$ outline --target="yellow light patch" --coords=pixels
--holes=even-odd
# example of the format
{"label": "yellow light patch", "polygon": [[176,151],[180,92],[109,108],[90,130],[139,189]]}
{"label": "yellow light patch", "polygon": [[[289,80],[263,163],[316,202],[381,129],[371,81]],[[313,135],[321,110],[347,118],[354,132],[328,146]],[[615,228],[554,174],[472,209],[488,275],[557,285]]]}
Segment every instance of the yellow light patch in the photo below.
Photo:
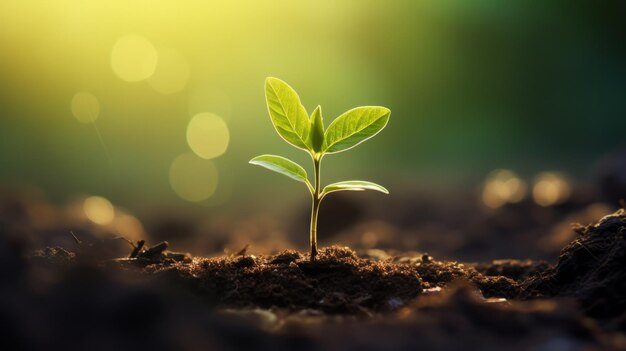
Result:
{"label": "yellow light patch", "polygon": [[194,153],[200,157],[206,159],[210,159],[215,158],[223,154],[227,150],[230,138],[229,130],[227,125],[221,117],[212,113],[202,113],[194,116],[188,124],[186,137],[188,144]]}
{"label": "yellow light patch", "polygon": [[104,197],[96,196],[92,196],[85,199],[83,203],[83,210],[87,218],[91,221],[97,224],[102,225],[106,225],[112,222],[115,216],[115,211],[113,206],[111,202]]}
{"label": "yellow light patch", "polygon": [[158,54],[152,43],[142,36],[136,35],[128,35],[118,39],[113,48],[111,54],[111,66],[116,75],[126,82],[135,82],[145,80],[154,74],[158,61]]}
{"label": "yellow light patch", "polygon": [[538,205],[546,207],[558,204],[566,201],[569,197],[571,192],[569,183],[562,174],[554,172],[542,172],[536,177],[534,186],[533,187],[533,199]]}
{"label": "yellow light patch", "polygon": [[494,208],[498,208],[508,203],[517,203],[525,198],[527,187],[526,183],[515,175],[512,171],[506,170],[497,170],[490,173],[486,180],[482,195],[482,201],[487,207]]}

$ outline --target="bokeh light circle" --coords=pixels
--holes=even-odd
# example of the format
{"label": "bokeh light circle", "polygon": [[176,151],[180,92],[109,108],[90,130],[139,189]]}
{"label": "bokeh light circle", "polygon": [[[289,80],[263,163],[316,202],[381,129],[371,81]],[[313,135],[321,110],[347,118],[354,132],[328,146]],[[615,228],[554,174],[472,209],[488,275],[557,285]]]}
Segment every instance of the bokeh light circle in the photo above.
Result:
{"label": "bokeh light circle", "polygon": [[516,203],[522,201],[526,195],[527,187],[526,183],[513,172],[509,170],[500,169],[502,170],[495,170],[489,174],[485,183],[482,194],[482,201],[487,207],[494,208],[498,208],[508,203]]}
{"label": "bokeh light circle", "polygon": [[129,35],[119,38],[113,47],[111,54],[111,65],[114,72],[123,80],[129,82],[135,82],[144,80],[150,77],[154,72],[157,66],[158,59],[158,55],[156,50],[150,41],[143,37],[138,35]]}
{"label": "bokeh light circle", "polygon": [[565,176],[557,172],[542,172],[536,177],[532,192],[534,201],[539,205],[545,207],[562,203],[568,199],[569,199],[571,191],[569,183]]}
{"label": "bokeh light circle", "polygon": [[163,94],[171,94],[183,90],[186,85],[190,75],[190,71],[189,66],[185,58],[176,50],[168,48],[159,48],[158,53],[158,64],[155,71],[148,79],[148,84],[156,91]]}
{"label": "bokeh light circle", "polygon": [[194,116],[188,124],[186,136],[188,144],[194,153],[205,159],[211,159],[222,155],[227,149],[229,143],[230,137],[228,126],[221,117],[212,113],[201,113]]}
{"label": "bokeh light circle", "polygon": [[87,218],[91,221],[97,224],[102,225],[106,225],[110,223],[114,220],[115,215],[115,211],[113,206],[111,202],[104,197],[96,196],[90,196],[84,200],[83,205],[83,210]]}
{"label": "bokeh light circle", "polygon": [[100,111],[100,105],[99,101],[96,96],[88,92],[77,92],[73,97],[71,103],[71,109],[72,113],[77,120],[83,123],[91,123],[95,122],[99,115]]}
{"label": "bokeh light circle", "polygon": [[183,199],[192,202],[199,202],[208,199],[215,193],[218,183],[218,173],[217,169],[212,161],[202,159],[191,153],[181,154],[171,163],[169,175],[170,184],[175,193]]}

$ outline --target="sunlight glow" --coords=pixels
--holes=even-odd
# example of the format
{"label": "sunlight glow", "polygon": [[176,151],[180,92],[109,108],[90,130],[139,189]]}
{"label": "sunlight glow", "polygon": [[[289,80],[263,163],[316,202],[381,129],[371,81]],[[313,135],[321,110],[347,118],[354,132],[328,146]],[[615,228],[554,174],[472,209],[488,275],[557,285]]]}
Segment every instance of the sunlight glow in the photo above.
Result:
{"label": "sunlight glow", "polygon": [[526,183],[515,175],[516,174],[509,170],[494,170],[487,178],[482,195],[482,201],[487,207],[494,208],[498,208],[508,203],[517,203],[524,199],[527,189]]}
{"label": "sunlight glow", "polygon": [[113,206],[111,202],[104,197],[96,196],[92,196],[85,199],[83,203],[83,210],[88,219],[96,224],[102,225],[106,225],[112,222],[115,216],[115,211]]}
{"label": "sunlight glow", "polygon": [[569,183],[565,177],[561,174],[556,172],[542,172],[536,177],[533,189],[533,199],[538,205],[546,207],[562,203],[568,199],[571,192]]}
{"label": "sunlight glow", "polygon": [[215,193],[218,183],[218,174],[217,169],[211,160],[204,160],[191,153],[187,153],[181,155],[174,160],[170,167],[169,178],[171,187],[182,199],[192,202],[199,202],[208,199]]}
{"label": "sunlight glow", "polygon": [[148,84],[156,91],[163,94],[169,94],[181,91],[185,88],[190,75],[190,71],[189,66],[186,60],[177,50],[168,48],[159,48],[158,53],[158,64],[154,73],[148,80]]}
{"label": "sunlight glow", "polygon": [[77,120],[83,123],[91,123],[95,122],[99,115],[100,111],[100,105],[98,99],[92,94],[88,92],[77,92],[73,97],[71,103],[71,109],[72,113]]}
{"label": "sunlight glow", "polygon": [[188,144],[194,153],[205,159],[210,159],[215,158],[223,154],[226,150],[229,144],[230,136],[228,127],[221,117],[212,113],[201,113],[193,117],[189,123],[187,129],[187,140]]}
{"label": "sunlight glow", "polygon": [[143,37],[138,35],[128,35],[118,39],[113,48],[111,54],[111,64],[114,72],[123,80],[129,82],[135,82],[144,80],[153,75],[157,66],[158,59],[158,55],[156,50],[150,41]]}

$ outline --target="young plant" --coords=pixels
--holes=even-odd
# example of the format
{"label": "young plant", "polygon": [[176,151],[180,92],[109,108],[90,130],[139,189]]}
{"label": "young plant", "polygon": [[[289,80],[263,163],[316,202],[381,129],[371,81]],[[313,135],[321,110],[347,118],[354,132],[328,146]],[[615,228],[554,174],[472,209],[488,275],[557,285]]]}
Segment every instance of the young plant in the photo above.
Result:
{"label": "young plant", "polygon": [[321,109],[319,104],[310,117],[302,104],[298,95],[288,84],[276,78],[268,77],[265,83],[266,100],[271,121],[279,135],[288,143],[309,153],[313,161],[314,177],[314,184],[310,182],[304,168],[292,161],[280,156],[272,155],[263,155],[253,158],[249,163],[261,166],[289,177],[305,184],[312,196],[312,206],[310,228],[311,259],[315,259],[317,252],[317,221],[320,204],[329,193],[340,191],[354,191],[375,190],[388,194],[387,189],[375,183],[357,180],[344,181],[327,185],[322,189],[320,183],[320,169],[322,158],[327,154],[332,154],[342,152],[352,148],[377,134],[387,125],[390,115],[390,110],[384,107],[372,106],[357,107],[346,112],[338,117],[325,129]]}

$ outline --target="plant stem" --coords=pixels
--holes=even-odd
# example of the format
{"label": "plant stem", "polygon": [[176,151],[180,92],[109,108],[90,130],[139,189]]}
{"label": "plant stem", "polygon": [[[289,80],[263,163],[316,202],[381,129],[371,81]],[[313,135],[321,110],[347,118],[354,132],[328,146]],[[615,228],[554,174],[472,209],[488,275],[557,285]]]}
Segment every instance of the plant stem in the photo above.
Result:
{"label": "plant stem", "polygon": [[317,255],[317,221],[320,203],[321,203],[320,192],[321,192],[320,185],[320,171],[321,157],[314,155],[313,157],[314,167],[315,183],[314,192],[312,196],[312,207],[310,229],[311,260],[314,260]]}

